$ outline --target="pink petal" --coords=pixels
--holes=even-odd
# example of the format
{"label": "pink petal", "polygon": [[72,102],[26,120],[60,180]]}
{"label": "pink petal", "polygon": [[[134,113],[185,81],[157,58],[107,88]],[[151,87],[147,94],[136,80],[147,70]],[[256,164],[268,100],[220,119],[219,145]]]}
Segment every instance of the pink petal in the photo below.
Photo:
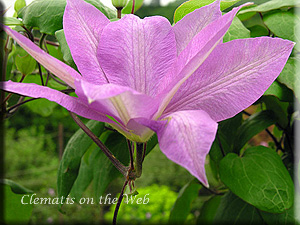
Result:
{"label": "pink petal", "polygon": [[51,56],[42,50],[36,45],[34,43],[24,36],[6,26],[3,26],[4,31],[10,36],[25,50],[35,59],[40,63],[47,69],[61,79],[67,83],[70,87],[74,88],[74,79],[81,79],[81,75],[76,71],[72,68],[62,62]]}
{"label": "pink petal", "polygon": [[73,58],[79,70],[84,78],[90,82],[97,84],[102,84],[108,82],[107,78],[103,72],[97,58],[96,54],[99,42],[100,36],[104,27],[110,22],[105,15],[101,13],[98,9],[82,0],[68,0],[67,3],[63,19],[63,25],[65,36]]}
{"label": "pink petal", "polygon": [[92,109],[87,105],[81,101],[77,98],[61,93],[62,92],[47,87],[29,83],[18,83],[10,81],[5,82],[0,82],[0,89],[10,92],[16,93],[18,94],[35,98],[45,98],[51,101],[55,102],[59,104],[68,110],[86,118],[100,121],[105,122],[112,122],[106,116]]}
{"label": "pink petal", "polygon": [[258,100],[277,77],[283,68],[292,50],[294,43],[290,41],[277,38],[262,37],[260,38],[235,40],[227,43],[221,44],[216,48],[202,65],[179,89],[166,109],[165,114],[181,110],[205,110],[214,120],[219,121],[232,117]]}
{"label": "pink petal", "polygon": [[177,54],[181,53],[181,52],[188,44],[193,38],[195,36],[205,27],[213,21],[217,19],[222,16],[222,14],[220,10],[220,1],[216,1],[213,3],[195,10],[192,12],[188,14],[175,24],[173,28],[175,33],[177,48]]}
{"label": "pink petal", "polygon": [[192,39],[184,50],[179,55],[175,65],[169,73],[165,76],[160,89],[163,90],[161,94],[166,96],[162,97],[160,95],[158,99],[162,99],[161,106],[155,116],[156,120],[160,116],[163,111],[180,86],[195,72],[206,59],[209,55],[216,47],[222,40],[223,37],[230,26],[233,19],[235,15],[239,9],[247,4],[243,5],[233,9],[232,11],[217,19],[208,25]]}
{"label": "pink petal", "polygon": [[82,80],[75,83],[76,87],[76,93],[81,100],[87,104],[93,109],[104,114],[109,115],[113,117],[125,126],[131,118],[142,117],[150,118],[153,113],[157,110],[158,106],[151,97],[145,95],[137,92],[128,87],[121,86],[113,84],[96,85]]}
{"label": "pink petal", "polygon": [[140,118],[134,121],[148,127],[157,133],[160,148],[163,153],[171,160],[187,169],[188,171],[206,186],[208,186],[207,179],[205,173],[205,160],[213,142],[217,131],[217,123],[213,120],[210,117],[206,112],[198,110],[192,111],[182,111],[173,113],[169,115],[161,121],[152,121]]}
{"label": "pink petal", "polygon": [[153,96],[158,92],[158,84],[163,77],[170,68],[176,57],[176,47],[175,36],[172,28],[167,19],[159,16],[145,18],[143,20],[133,15],[125,15],[121,20],[111,23],[104,28],[99,44],[98,57],[103,69],[107,75],[110,82],[118,85],[127,86],[141,93]]}

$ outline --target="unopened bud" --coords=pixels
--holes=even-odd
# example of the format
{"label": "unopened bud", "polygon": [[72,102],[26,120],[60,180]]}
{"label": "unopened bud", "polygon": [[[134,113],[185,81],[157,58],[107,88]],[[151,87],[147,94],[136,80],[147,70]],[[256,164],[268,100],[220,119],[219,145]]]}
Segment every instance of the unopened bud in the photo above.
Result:
{"label": "unopened bud", "polygon": [[128,0],[112,0],[112,4],[115,8],[119,9],[117,8],[124,8],[127,4]]}

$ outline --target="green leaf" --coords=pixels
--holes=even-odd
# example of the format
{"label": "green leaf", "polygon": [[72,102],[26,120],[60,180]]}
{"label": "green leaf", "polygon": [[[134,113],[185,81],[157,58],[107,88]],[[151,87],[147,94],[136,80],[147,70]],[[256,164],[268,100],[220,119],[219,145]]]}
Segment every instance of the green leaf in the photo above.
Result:
{"label": "green leaf", "polygon": [[250,32],[251,37],[269,36],[269,32],[267,28],[264,26],[258,25],[254,25],[254,26],[247,28],[251,31]]}
{"label": "green leaf", "polygon": [[14,9],[16,13],[17,12],[22,9],[22,8],[26,6],[26,4],[25,0],[16,0],[14,5]]}
{"label": "green leaf", "polygon": [[[257,13],[255,12],[247,12],[249,13],[239,14],[236,16],[242,21],[248,20],[249,19],[255,15]],[[251,4],[253,5],[249,5],[242,8],[244,9],[242,10],[249,9],[257,6],[255,4]]]}
{"label": "green leaf", "polygon": [[236,195],[245,201],[261,210],[272,213],[281,213],[288,209],[293,205],[294,197],[294,187],[293,182],[287,170],[278,154],[273,150],[262,146],[258,146],[247,149],[242,158],[232,152],[228,154],[220,161],[220,177],[224,184]]}
{"label": "green leaf", "polygon": [[278,9],[285,7],[291,7],[298,6],[300,5],[300,1],[298,0],[272,0],[267,2],[266,2],[255,7],[243,9],[238,13],[240,14],[244,14],[250,12],[264,12],[273,10]]}
{"label": "green leaf", "polygon": [[205,165],[205,170],[207,178],[210,187],[211,186],[216,187],[221,185],[221,183],[219,178],[218,169],[218,165],[215,161],[211,159],[210,155],[208,155],[206,156]]}
{"label": "green leaf", "polygon": [[220,10],[223,11],[228,8],[232,6],[238,2],[242,0],[223,0],[222,2],[221,0],[220,6]]}
{"label": "green leaf", "polygon": [[[23,19],[23,23],[27,26],[35,27],[39,29],[41,33],[45,33],[47,34],[54,35],[56,31],[57,31],[63,28],[62,23],[64,11],[66,4],[66,0],[52,0],[50,1],[38,0],[33,1],[27,6],[23,8],[19,12],[19,17]],[[111,9],[103,5],[100,1],[94,0],[87,0],[85,1],[93,5],[98,9],[105,15],[110,19],[116,17],[116,13]]]}
{"label": "green leaf", "polygon": [[12,192],[14,192],[16,194],[22,194],[33,193],[33,191],[26,188],[19,184],[18,184],[11,180],[7,179],[3,179],[3,181],[1,178],[0,183],[0,184],[4,184],[10,186]]}
{"label": "green leaf", "polygon": [[225,154],[226,154],[232,151],[233,145],[236,141],[236,138],[238,129],[242,123],[243,119],[242,118],[242,113],[240,113],[235,116],[226,120],[219,122],[217,137],[214,142],[209,153],[211,160],[212,160],[217,164],[215,165],[219,165],[219,161],[223,158],[222,152],[220,146],[222,146],[222,148]]}
{"label": "green leaf", "polygon": [[231,25],[227,32],[223,38],[223,42],[227,42],[236,39],[250,38],[250,32],[236,16],[233,20]]}
{"label": "green leaf", "polygon": [[106,6],[99,0],[84,0],[87,2],[93,5],[94,6],[104,14],[108,19],[112,19],[117,17],[117,13],[116,10],[114,10]]}
{"label": "green leaf", "polygon": [[[92,144],[90,147],[81,159],[81,162],[78,175],[74,183],[70,192],[70,195],[75,198],[75,201],[79,202],[80,198],[81,198],[83,193],[87,188],[89,186],[93,179],[93,166],[90,162],[95,156],[96,155],[92,153],[98,152],[95,150],[95,144]],[[86,161],[85,158],[89,158]]]}
{"label": "green leaf", "polygon": [[[176,23],[180,20],[186,15],[194,11],[194,10],[210,4],[214,2],[216,0],[189,0],[180,5],[175,11],[174,16],[174,22]],[[236,3],[240,1],[241,0],[223,0],[225,1],[221,1],[220,6],[221,11],[222,11],[230,7]]]}
{"label": "green leaf", "polygon": [[277,123],[277,118],[273,113],[272,111],[262,111],[252,115],[244,121],[242,125],[238,128],[236,139],[233,146],[233,151],[235,152],[239,152],[246,143],[254,136],[259,133],[273,124]]}
{"label": "green leaf", "polygon": [[283,84],[276,81],[271,84],[271,85],[264,94],[264,96],[271,95],[277,97],[280,101],[289,102],[293,102],[294,100],[293,91],[292,91]]}
{"label": "green leaf", "polygon": [[[258,26],[263,27],[259,29],[264,29],[268,31],[268,30],[261,17],[259,14],[255,14],[251,19],[244,21],[243,22],[243,23],[247,29],[251,30],[250,31],[254,30],[253,32],[258,32],[254,29],[258,29],[256,28],[254,28]],[[250,35],[254,35],[255,33],[254,34],[250,34]]]}
{"label": "green leaf", "polygon": [[35,69],[37,64],[36,63],[35,59],[33,58],[28,54],[27,55],[22,57],[18,55],[15,58],[15,63],[17,68],[23,75],[27,75],[32,73]]}
{"label": "green leaf", "polygon": [[284,84],[289,88],[294,91],[294,93],[297,99],[300,100],[300,92],[297,90],[300,90],[300,79],[296,72],[296,66],[299,61],[298,58],[289,58],[284,68],[281,73],[277,79],[279,82]]}
{"label": "green leaf", "polygon": [[63,61],[63,55],[60,49],[60,46],[58,47],[51,45],[47,44],[48,53],[52,56],[61,61]]}
{"label": "green leaf", "polygon": [[63,29],[62,29],[55,32],[55,35],[60,45],[62,54],[63,54],[63,58],[66,63],[75,69],[77,69],[77,67],[73,60],[71,53],[71,52],[67,43],[66,40]]}
{"label": "green leaf", "polygon": [[[71,138],[68,143],[66,147],[61,161],[58,170],[57,183],[58,197],[67,197],[78,175],[80,165],[82,157],[92,144],[93,142],[89,136],[85,134],[84,130],[79,129]],[[98,121],[90,120],[86,125],[96,136],[100,135],[104,128],[104,124]]]}
{"label": "green leaf", "polygon": [[[264,15],[263,20],[266,25],[276,36],[284,39],[288,39],[296,42],[296,44],[299,40],[299,38],[297,38],[296,31],[296,27],[295,25],[300,23],[300,19],[299,16],[298,16],[293,13],[289,11],[280,11],[280,10],[273,13],[268,14]],[[294,48],[299,48],[297,44]]]}
{"label": "green leaf", "polygon": [[222,197],[223,196],[217,195],[216,195],[204,203],[203,207],[201,209],[200,215],[197,219],[197,223],[195,223],[200,225],[203,224],[207,225],[212,224],[216,215],[218,207],[221,201]]}
{"label": "green leaf", "polygon": [[26,76],[23,82],[24,83],[32,83],[41,84],[41,79],[39,74],[30,74]]}
{"label": "green leaf", "polygon": [[178,195],[177,199],[172,208],[170,214],[169,219],[169,223],[172,224],[183,224],[190,212],[191,204],[194,199],[198,196],[199,189],[202,187],[197,180],[193,180],[192,181],[185,185],[180,191]]}
{"label": "green leaf", "polygon": [[236,134],[238,133],[238,129],[241,124],[242,124],[243,120],[243,113],[240,113],[235,116],[226,120],[219,122],[218,131],[219,132],[221,136],[223,136],[226,140],[229,146],[236,142]]}
{"label": "green leaf", "polygon": [[46,99],[40,99],[26,103],[26,107],[28,107],[31,111],[44,117],[46,117],[50,116],[53,112],[55,108],[57,105],[57,103],[50,101]]}
{"label": "green leaf", "polygon": [[21,26],[23,25],[22,21],[14,17],[3,17],[3,24],[7,26]]}
{"label": "green leaf", "polygon": [[273,112],[273,113],[277,118],[277,123],[281,126],[279,127],[286,128],[288,125],[288,120],[287,109],[289,105],[289,103],[285,102],[281,102],[274,96],[263,96],[261,100],[266,104],[267,111],[268,110],[269,110]]}
{"label": "green leaf", "polygon": [[244,115],[241,113],[240,113],[235,116],[226,120],[220,122],[218,128],[218,133],[221,140],[221,143],[224,149],[225,153],[230,152],[233,144],[236,142],[236,137],[239,131],[238,130],[238,129],[241,125],[243,120],[242,116]]}
{"label": "green leaf", "polygon": [[[132,10],[132,8],[133,0],[129,0],[126,6],[123,8],[122,13],[125,14],[130,14]],[[134,12],[136,12],[143,4],[143,0],[135,0],[135,5]]]}
{"label": "green leaf", "polygon": [[227,192],[222,198],[219,206],[214,220],[214,224],[230,224],[234,225],[239,224],[248,224],[248,225],[252,224],[254,225],[259,224],[263,224],[263,222],[259,214],[258,213],[256,208],[248,204],[236,196],[231,192]]}
{"label": "green leaf", "polygon": [[66,4],[66,0],[53,0],[49,1],[39,0],[34,0],[29,5],[23,8],[19,11],[18,16],[23,19],[23,23],[27,26],[32,27],[37,27],[41,33],[45,33],[47,34],[54,35],[55,31],[62,29],[62,20],[64,11]]}
{"label": "green leaf", "polygon": [[[112,181],[118,177],[123,176],[114,166],[105,154],[99,149],[97,149],[96,154],[93,158],[95,158],[91,162],[92,165],[94,165],[93,170],[93,186],[95,191],[96,199],[98,199],[102,196],[106,189],[108,185]],[[129,153],[126,140],[124,136],[117,132],[106,131],[101,135],[100,140],[102,140],[106,146],[115,157],[119,159],[119,161],[125,165],[128,165],[129,161]]]}
{"label": "green leaf", "polygon": [[[24,195],[25,194],[17,194],[13,192],[11,186],[7,184],[1,183],[0,184],[0,191],[2,194],[3,199],[1,200],[3,204],[3,209],[1,209],[3,214],[4,215],[0,217],[0,223],[3,224],[28,224],[30,220],[31,214],[32,214],[33,204],[22,204],[22,199]],[[28,195],[23,198],[30,199],[30,195]],[[24,201],[24,203],[28,203],[25,200]],[[2,200],[5,199],[5,201]]]}
{"label": "green leaf", "polygon": [[278,214],[274,214],[265,212],[264,211],[260,211],[260,213],[263,219],[267,224],[276,225],[286,225],[297,224],[295,223],[294,210],[295,210],[292,206],[291,208],[282,213]]}
{"label": "green leaf", "polygon": [[153,150],[158,143],[157,135],[155,133],[148,141],[146,147],[146,156]]}

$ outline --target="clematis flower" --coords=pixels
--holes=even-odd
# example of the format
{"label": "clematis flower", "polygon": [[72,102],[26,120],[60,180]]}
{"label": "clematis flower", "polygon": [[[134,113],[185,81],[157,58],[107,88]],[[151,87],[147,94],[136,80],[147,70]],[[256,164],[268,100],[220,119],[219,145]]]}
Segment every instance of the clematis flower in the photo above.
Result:
{"label": "clematis flower", "polygon": [[160,149],[169,159],[184,167],[204,184],[208,186],[204,168],[205,160],[217,133],[217,122],[232,117],[251,105],[262,95],[281,72],[292,50],[294,42],[277,38],[264,37],[234,40],[223,44],[222,39],[237,12],[242,6],[233,9],[223,16],[219,9],[219,1],[198,9],[187,15],[173,26],[164,17],[156,16],[141,19],[134,15],[126,15],[120,20],[111,22],[96,8],[82,0],[68,0],[63,19],[63,28],[71,53],[80,73],[44,52],[24,36],[7,27],[3,28],[15,41],[46,68],[73,88],[78,97],[72,97],[53,89],[35,84],[17,83],[10,81],[1,83],[1,88],[7,91],[37,98],[44,98],[56,102],[70,111],[87,118],[108,123],[131,141],[145,142],[156,132],[158,137]]}

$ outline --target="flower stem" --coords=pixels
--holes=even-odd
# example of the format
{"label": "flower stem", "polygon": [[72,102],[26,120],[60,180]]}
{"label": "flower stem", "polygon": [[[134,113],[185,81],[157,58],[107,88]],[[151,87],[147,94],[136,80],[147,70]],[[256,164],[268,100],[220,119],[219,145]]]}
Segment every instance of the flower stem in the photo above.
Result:
{"label": "flower stem", "polygon": [[113,225],[116,225],[116,222],[119,209],[120,206],[124,195],[124,191],[127,184],[128,184],[128,180],[127,179],[124,183],[124,184],[121,191],[120,196],[119,195],[118,201],[116,205],[116,207],[114,213],[113,221]]}
{"label": "flower stem", "polygon": [[121,19],[122,13],[121,14],[123,7],[119,7],[115,9],[117,9],[117,18],[120,19]]}
{"label": "flower stem", "polygon": [[144,144],[142,143],[136,143],[136,172],[135,177],[138,178],[141,176],[142,172],[142,166],[144,154]]}
{"label": "flower stem", "polygon": [[128,168],[123,165],[109,150],[87,126],[72,112],[70,112],[70,114],[73,119],[82,130],[96,143],[103,152],[110,160],[115,167],[126,177],[127,175]]}

